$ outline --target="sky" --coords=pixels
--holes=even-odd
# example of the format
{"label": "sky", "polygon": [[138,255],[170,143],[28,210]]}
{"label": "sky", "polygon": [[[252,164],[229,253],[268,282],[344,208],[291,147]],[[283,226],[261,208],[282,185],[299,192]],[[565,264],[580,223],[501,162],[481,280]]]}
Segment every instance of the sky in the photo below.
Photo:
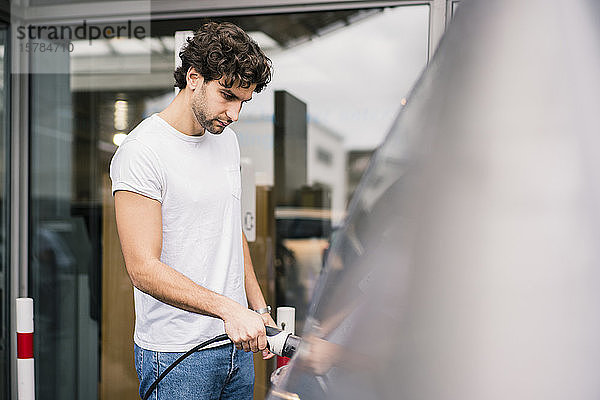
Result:
{"label": "sky", "polygon": [[286,90],[307,103],[309,118],[323,124],[343,137],[345,149],[372,149],[381,143],[401,107],[400,102],[408,93],[416,81],[425,65],[427,56],[429,12],[428,6],[405,6],[386,10],[296,46],[283,50],[267,50],[268,56],[272,59],[274,68],[273,80],[264,92],[256,95],[252,102],[245,105],[241,117],[273,116],[273,90]]}

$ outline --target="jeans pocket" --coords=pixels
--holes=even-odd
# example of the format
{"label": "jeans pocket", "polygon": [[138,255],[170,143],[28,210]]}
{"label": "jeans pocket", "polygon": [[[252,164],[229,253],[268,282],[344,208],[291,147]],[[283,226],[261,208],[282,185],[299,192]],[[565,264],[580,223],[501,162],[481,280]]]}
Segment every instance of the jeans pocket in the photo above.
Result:
{"label": "jeans pocket", "polygon": [[232,165],[225,168],[226,176],[229,183],[231,192],[234,197],[239,200],[241,199],[241,178],[240,167],[236,165]]}

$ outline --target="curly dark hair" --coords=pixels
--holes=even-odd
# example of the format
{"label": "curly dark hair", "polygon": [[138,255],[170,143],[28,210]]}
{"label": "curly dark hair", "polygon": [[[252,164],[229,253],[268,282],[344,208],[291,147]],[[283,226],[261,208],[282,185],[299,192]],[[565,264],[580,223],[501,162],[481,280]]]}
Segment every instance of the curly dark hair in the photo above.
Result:
{"label": "curly dark hair", "polygon": [[201,26],[195,33],[193,37],[187,39],[187,43],[178,54],[183,64],[174,71],[175,86],[183,89],[187,86],[186,75],[190,67],[194,67],[197,72],[207,81],[219,80],[223,77],[223,82],[228,89],[238,82],[241,87],[247,88],[256,83],[255,93],[261,92],[271,79],[272,69],[271,60],[266,56],[255,41],[251,38],[240,28],[234,24],[226,22],[220,23],[210,22]]}

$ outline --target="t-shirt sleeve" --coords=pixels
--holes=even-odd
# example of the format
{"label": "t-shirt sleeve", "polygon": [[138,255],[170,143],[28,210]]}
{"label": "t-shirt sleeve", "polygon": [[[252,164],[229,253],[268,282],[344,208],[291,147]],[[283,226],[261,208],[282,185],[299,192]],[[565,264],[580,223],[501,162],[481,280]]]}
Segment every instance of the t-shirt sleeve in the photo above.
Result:
{"label": "t-shirt sleeve", "polygon": [[129,140],[121,145],[117,150],[111,161],[110,168],[110,175],[112,183],[112,194],[120,190],[131,191],[156,200],[162,203],[164,190],[164,183],[158,158],[151,148],[137,140]]}

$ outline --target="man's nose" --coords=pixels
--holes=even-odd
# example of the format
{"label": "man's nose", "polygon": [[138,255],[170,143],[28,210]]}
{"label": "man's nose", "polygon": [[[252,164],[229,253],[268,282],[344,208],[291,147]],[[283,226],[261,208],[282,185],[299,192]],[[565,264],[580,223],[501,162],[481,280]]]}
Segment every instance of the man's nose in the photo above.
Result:
{"label": "man's nose", "polygon": [[240,104],[236,103],[231,103],[226,112],[226,114],[230,120],[234,122],[238,120],[240,109],[241,111],[241,102]]}

